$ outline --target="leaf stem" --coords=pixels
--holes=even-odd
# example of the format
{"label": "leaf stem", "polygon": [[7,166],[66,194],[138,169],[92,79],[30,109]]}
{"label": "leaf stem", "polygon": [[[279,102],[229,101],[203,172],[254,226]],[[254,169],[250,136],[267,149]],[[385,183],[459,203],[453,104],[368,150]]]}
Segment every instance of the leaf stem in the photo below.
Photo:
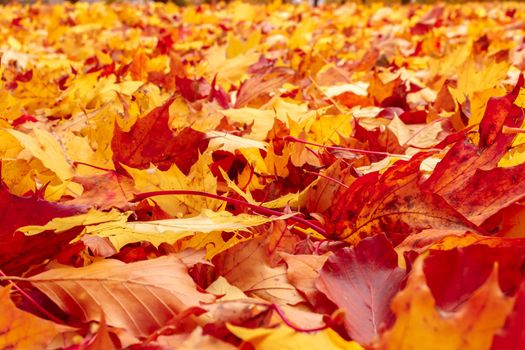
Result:
{"label": "leaf stem", "polygon": [[[284,214],[283,212],[260,206],[236,199],[210,193],[200,191],[188,190],[164,190],[162,191],[146,192],[135,195],[131,202],[138,202],[145,199],[156,196],[169,195],[186,195],[201,196],[223,201],[231,204],[249,208],[256,213],[267,216],[280,216]],[[316,231],[321,235],[326,236],[326,230],[320,226],[316,224],[297,216],[293,216],[288,219],[300,223]]]}

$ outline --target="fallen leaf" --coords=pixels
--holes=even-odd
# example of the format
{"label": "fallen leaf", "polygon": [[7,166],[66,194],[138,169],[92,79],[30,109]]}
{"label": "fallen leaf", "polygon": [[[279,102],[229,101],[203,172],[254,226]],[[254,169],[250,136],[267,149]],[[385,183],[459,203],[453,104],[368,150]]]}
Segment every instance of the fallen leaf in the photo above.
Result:
{"label": "fallen leaf", "polygon": [[150,164],[154,164],[162,170],[167,170],[175,163],[186,175],[190,168],[198,159],[198,155],[206,149],[208,144],[204,134],[187,127],[177,131],[170,130],[168,126],[169,115],[168,110],[174,99],[171,98],[161,106],[154,109],[147,115],[138,119],[129,132],[123,131],[116,123],[111,147],[113,151],[113,160],[116,166],[122,164],[139,169],[149,168]]}
{"label": "fallen leaf", "polygon": [[345,319],[345,327],[350,337],[360,344],[371,344],[377,340],[382,329],[390,324],[393,319],[393,315],[389,309],[390,301],[399,290],[405,278],[406,272],[398,266],[398,256],[384,235],[376,235],[376,236],[364,239],[355,248],[342,248],[329,257],[319,274],[316,286],[333,302],[344,311]]}
{"label": "fallen leaf", "polygon": [[190,306],[197,306],[203,302],[213,302],[214,296],[197,291],[195,283],[187,273],[187,267],[176,257],[165,256],[157,259],[125,264],[117,260],[102,260],[82,268],[56,268],[25,279],[52,299],[60,308],[84,321],[100,321],[100,309],[107,317],[107,324],[114,327],[125,328],[136,336],[147,336]]}
{"label": "fallen leaf", "polygon": [[337,333],[329,329],[314,333],[302,333],[294,331],[293,329],[285,326],[280,326],[276,328],[264,329],[265,328],[253,329],[238,327],[229,324],[228,328],[233,334],[252,345],[256,350],[287,349],[299,350],[308,348],[331,349],[337,349],[358,350],[363,349],[360,345],[355,342],[344,341]]}
{"label": "fallen leaf", "polygon": [[[255,296],[267,301],[271,302],[294,305],[304,301],[303,297],[299,294],[295,287],[289,283],[286,273],[286,269],[284,265],[272,267],[268,264],[265,251],[268,243],[261,237],[249,240],[238,244],[214,257],[212,261],[216,267],[217,273],[227,279],[229,283],[237,287],[249,296]],[[255,265],[253,261],[259,262]]]}
{"label": "fallen leaf", "polygon": [[417,183],[422,179],[419,169],[421,161],[428,156],[424,153],[420,153],[408,161],[398,161],[381,175],[377,172],[370,173],[353,182],[351,186],[336,200],[331,210],[330,220],[334,232],[338,232],[340,238],[350,242],[355,243],[366,237],[385,232],[390,240],[396,245],[409,235],[431,228],[438,229],[464,228],[476,230],[475,226],[468,221],[445,202],[441,197],[430,192]]}
{"label": "fallen leaf", "polygon": [[[486,283],[481,287],[455,312],[446,314],[442,313],[436,307],[434,299],[428,287],[422,269],[423,259],[419,258],[416,262],[408,278],[407,287],[395,296],[392,302],[392,309],[396,317],[396,323],[382,336],[378,349],[434,349],[438,346],[450,349],[489,349],[494,335],[504,324],[506,316],[512,309],[514,299],[504,296],[498,285],[497,268],[494,269]],[[410,333],[410,337],[405,336]]]}

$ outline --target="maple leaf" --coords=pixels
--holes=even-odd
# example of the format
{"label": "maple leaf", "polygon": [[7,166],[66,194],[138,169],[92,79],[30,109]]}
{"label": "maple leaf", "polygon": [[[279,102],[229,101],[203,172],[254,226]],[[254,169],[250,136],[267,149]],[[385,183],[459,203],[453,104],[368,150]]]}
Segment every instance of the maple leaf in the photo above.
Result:
{"label": "maple leaf", "polygon": [[[495,263],[499,265],[499,280],[501,288],[506,294],[514,293],[519,287],[522,278],[522,274],[518,267],[525,261],[525,253],[523,253],[523,240],[502,241],[497,239],[485,242],[480,238],[479,242],[471,240],[468,245],[462,246],[462,237],[457,237],[457,241],[453,243],[451,238],[447,244],[459,246],[451,249],[439,250],[440,244],[436,244],[430,251],[428,256],[425,260],[424,269],[427,283],[434,296],[437,305],[446,310],[452,310],[460,305],[479,287],[484,283],[492,271]],[[469,239],[468,235],[464,239]]]}
{"label": "maple leaf", "polygon": [[[217,273],[227,279],[227,281],[249,295],[253,295],[271,302],[282,303],[294,305],[304,300],[294,287],[289,282],[286,275],[286,268],[282,265],[271,267],[266,261],[266,255],[265,250],[267,242],[262,238],[255,238],[245,242],[240,243],[214,257],[212,261],[216,267]],[[260,262],[254,265],[251,260]]]}
{"label": "maple leaf", "polygon": [[[504,296],[498,285],[497,269],[495,267],[486,283],[475,292],[456,312],[444,315],[436,308],[434,299],[426,283],[422,269],[423,259],[417,259],[409,276],[406,288],[395,296],[392,302],[392,309],[396,317],[396,321],[392,328],[384,334],[378,347],[382,349],[434,349],[436,345],[450,349],[488,349],[495,333],[504,324],[506,316],[511,311],[514,299]],[[405,334],[410,334],[409,338]]]}
{"label": "maple leaf", "polygon": [[344,340],[336,333],[330,329],[311,334],[295,332],[293,329],[283,326],[276,328],[266,329],[262,328],[256,329],[250,329],[228,325],[229,330],[238,337],[251,344],[255,349],[268,350],[278,348],[285,348],[297,350],[314,347],[325,349],[358,350],[363,349],[360,345],[355,342],[349,342]]}
{"label": "maple leaf", "polygon": [[282,256],[288,267],[287,270],[287,276],[290,283],[296,287],[305,297],[310,303],[318,309],[321,309],[327,302],[323,294],[318,289],[315,284],[316,281],[319,276],[319,271],[323,266],[329,256],[327,255],[319,255],[321,256],[307,254],[293,255],[285,253],[281,253]]}
{"label": "maple leaf", "polygon": [[148,168],[152,163],[160,169],[165,171],[175,163],[187,175],[191,166],[197,161],[199,153],[203,152],[207,147],[208,142],[204,134],[187,127],[175,132],[171,131],[168,125],[169,115],[168,110],[174,98],[170,98],[163,105],[156,108],[147,115],[141,118],[134,124],[129,132],[124,132],[116,123],[111,147],[113,151],[113,160],[117,166],[121,164],[140,169]]}
{"label": "maple leaf", "polygon": [[125,213],[111,212],[101,212],[92,210],[85,214],[54,219],[42,226],[35,225],[20,227],[18,230],[28,236],[32,236],[51,231],[60,234],[76,228],[83,230],[75,230],[75,232],[109,239],[115,249],[119,251],[127,244],[139,242],[148,242],[157,247],[164,243],[172,244],[181,239],[201,233],[205,233],[209,235],[228,233],[236,233],[249,230],[255,227],[272,221],[287,218],[283,216],[279,218],[268,218],[264,216],[245,214],[233,215],[228,212],[213,212],[205,209],[197,216],[189,218],[142,221],[129,221],[130,212]]}
{"label": "maple leaf", "polygon": [[504,349],[519,348],[525,344],[525,334],[521,325],[521,320],[523,319],[525,311],[525,283],[522,282],[515,301],[514,308],[506,320],[505,325],[494,337],[491,349],[494,350]]}
{"label": "maple leaf", "polygon": [[421,161],[429,155],[420,153],[408,161],[398,161],[381,175],[377,172],[370,173],[354,181],[341,197],[337,198],[331,210],[331,220],[334,234],[350,242],[356,242],[365,237],[384,232],[396,245],[409,235],[430,228],[472,228],[476,231],[475,227],[445,202],[441,197],[423,189],[418,183],[422,177],[419,170]]}

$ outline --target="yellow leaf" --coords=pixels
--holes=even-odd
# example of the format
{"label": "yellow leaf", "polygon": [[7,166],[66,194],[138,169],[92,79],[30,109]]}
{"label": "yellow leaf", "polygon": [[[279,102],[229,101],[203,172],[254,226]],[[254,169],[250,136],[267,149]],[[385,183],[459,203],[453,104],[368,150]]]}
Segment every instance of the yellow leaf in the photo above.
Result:
{"label": "yellow leaf", "polygon": [[[211,164],[211,155],[207,153],[200,156],[198,160],[191,168],[190,173],[186,175],[174,164],[170,169],[163,171],[153,167],[153,168],[141,170],[122,165],[133,179],[136,187],[138,191],[143,192],[166,190],[192,190],[215,194],[216,192],[217,181],[209,169],[207,164]],[[155,198],[155,202],[165,211],[173,216],[192,215],[198,214],[204,207],[213,210],[218,210],[224,206],[223,202],[213,199],[201,196],[160,196]]]}
{"label": "yellow leaf", "polygon": [[274,328],[262,328],[252,329],[240,327],[229,324],[226,326],[234,335],[249,343],[257,350],[271,350],[278,349],[301,350],[309,349],[338,350],[360,350],[364,349],[360,345],[353,341],[346,341],[339,336],[334,330],[328,329],[313,333],[308,333],[298,332],[287,326],[281,326]]}
{"label": "yellow leaf", "polygon": [[132,212],[120,213],[116,211],[102,212],[91,210],[85,214],[62,218],[56,218],[42,226],[25,226],[18,230],[29,236],[38,234],[45,231],[64,232],[74,227],[85,226],[83,233],[108,238],[118,252],[126,244],[144,241],[152,243],[156,247],[163,243],[171,244],[183,238],[200,233],[209,234],[213,233],[249,231],[251,227],[258,226],[275,220],[289,218],[291,214],[286,215],[276,218],[268,218],[263,216],[246,214],[240,214],[236,216],[228,212],[214,212],[204,209],[199,215],[191,218],[155,220],[151,221],[127,221]]}
{"label": "yellow leaf", "polygon": [[54,172],[60,180],[64,181],[73,177],[73,171],[70,164],[66,158],[63,146],[58,142],[57,138],[47,131],[35,128],[31,135],[12,129],[6,131],[17,139],[23,147],[29,151],[33,156],[41,161],[43,165]]}
{"label": "yellow leaf", "polygon": [[458,76],[458,83],[457,88],[448,88],[454,97],[459,103],[463,103],[467,96],[471,101],[475,92],[481,91],[494,88],[505,79],[510,65],[508,62],[504,61],[497,63],[493,61],[488,62],[479,68],[474,60],[470,59],[459,69]]}
{"label": "yellow leaf", "polygon": [[[512,148],[502,157],[498,163],[498,167],[510,167],[518,165],[525,163],[525,143],[522,143]],[[521,133],[518,137],[522,135]]]}

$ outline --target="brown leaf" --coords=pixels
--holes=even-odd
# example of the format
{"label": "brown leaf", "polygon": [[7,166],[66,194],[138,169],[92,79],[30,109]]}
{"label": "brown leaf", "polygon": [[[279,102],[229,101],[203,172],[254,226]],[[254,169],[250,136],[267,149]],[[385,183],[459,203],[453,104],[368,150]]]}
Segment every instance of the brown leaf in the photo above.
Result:
{"label": "brown leaf", "polygon": [[307,300],[315,307],[319,307],[326,303],[326,298],[318,289],[315,284],[315,282],[319,276],[319,272],[330,255],[308,255],[310,254],[295,255],[280,253],[288,266],[287,271],[287,275],[290,283],[303,293]]}

